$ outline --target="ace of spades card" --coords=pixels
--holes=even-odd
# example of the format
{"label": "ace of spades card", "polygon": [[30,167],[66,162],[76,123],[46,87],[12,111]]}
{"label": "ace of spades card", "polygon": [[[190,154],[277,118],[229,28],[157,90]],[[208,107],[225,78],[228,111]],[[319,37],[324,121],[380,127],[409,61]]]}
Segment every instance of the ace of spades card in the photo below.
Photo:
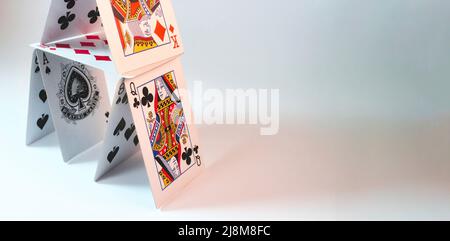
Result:
{"label": "ace of spades card", "polygon": [[94,0],[83,1],[73,0],[53,0],[50,7],[50,11],[42,38],[42,42],[31,45],[34,49],[30,82],[27,134],[27,144],[31,144],[52,132],[56,131],[64,161],[69,162],[82,153],[101,143],[104,139],[108,118],[111,111],[111,100],[114,95],[113,89],[117,81],[121,79],[111,60],[109,48],[106,38],[102,33],[100,16]]}
{"label": "ace of spades card", "polygon": [[68,162],[80,154],[97,145],[101,145],[101,152],[95,177],[97,181],[115,167],[130,157],[140,149],[143,157],[153,193],[156,206],[160,207],[193,179],[203,168],[198,139],[194,127],[189,124],[191,108],[188,101],[179,92],[186,88],[180,58],[184,50],[170,0],[53,0],[41,43],[31,45],[35,50],[32,57],[28,117],[27,144],[30,144],[56,130],[64,161]]}
{"label": "ace of spades card", "polygon": [[27,144],[30,144],[39,139],[43,136],[45,136],[54,131],[54,128],[52,120],[49,106],[47,102],[48,99],[46,90],[45,90],[41,74],[41,68],[39,64],[39,60],[37,55],[39,51],[35,50],[32,56],[32,63],[30,81],[29,104],[28,102],[29,107],[27,129]]}
{"label": "ace of spades card", "polygon": [[[101,141],[104,134],[104,120],[103,113],[107,112],[109,108],[109,98],[103,71],[81,63],[42,51],[36,50],[35,55],[41,77],[32,84],[37,85],[42,85],[43,89],[39,93],[31,91],[30,95],[39,96],[38,104],[47,103],[47,106],[37,106],[36,103],[31,103],[30,113],[37,110],[37,114],[31,114],[28,116],[39,116],[39,110],[42,110],[42,115],[37,121],[35,127],[31,118],[29,122],[29,130],[45,130],[47,124],[51,126],[50,121],[56,130],[64,160],[68,161]],[[29,138],[29,143],[33,140]],[[33,131],[29,133],[37,133]],[[44,135],[50,132],[45,132]]]}

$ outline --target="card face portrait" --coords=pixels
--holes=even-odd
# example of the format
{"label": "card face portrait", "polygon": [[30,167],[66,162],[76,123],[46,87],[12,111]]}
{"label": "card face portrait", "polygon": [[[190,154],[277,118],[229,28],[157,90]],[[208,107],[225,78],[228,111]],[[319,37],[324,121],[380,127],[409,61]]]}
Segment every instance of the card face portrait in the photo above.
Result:
{"label": "card face portrait", "polygon": [[190,180],[196,176],[202,167],[200,149],[195,131],[187,122],[191,115],[190,107],[180,93],[180,89],[184,89],[184,80],[180,62],[178,59],[137,78],[127,80],[126,83],[130,106],[139,137],[141,149],[157,206],[160,207],[168,198],[186,185]]}
{"label": "card face portrait", "polygon": [[109,43],[113,58],[118,70],[122,75],[126,75],[137,70],[174,57],[183,53],[183,46],[171,2],[170,0],[97,0],[101,14],[105,32]]}

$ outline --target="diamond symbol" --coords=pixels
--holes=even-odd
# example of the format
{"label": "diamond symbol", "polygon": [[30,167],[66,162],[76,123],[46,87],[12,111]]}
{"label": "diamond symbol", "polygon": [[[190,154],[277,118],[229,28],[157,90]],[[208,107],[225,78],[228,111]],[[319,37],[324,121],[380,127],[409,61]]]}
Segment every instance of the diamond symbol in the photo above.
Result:
{"label": "diamond symbol", "polygon": [[175,29],[171,24],[169,29],[171,33],[173,33]]}
{"label": "diamond symbol", "polygon": [[162,40],[160,41],[164,41],[165,37],[166,29],[159,21],[157,21],[154,33]]}

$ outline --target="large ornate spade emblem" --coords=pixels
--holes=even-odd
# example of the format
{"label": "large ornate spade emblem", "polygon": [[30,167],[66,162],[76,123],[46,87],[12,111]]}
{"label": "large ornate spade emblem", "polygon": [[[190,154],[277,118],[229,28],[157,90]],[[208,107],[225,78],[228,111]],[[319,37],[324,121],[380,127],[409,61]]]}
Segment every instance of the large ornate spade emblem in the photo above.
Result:
{"label": "large ornate spade emblem", "polygon": [[86,67],[80,63],[74,62],[66,65],[62,65],[62,78],[59,87],[58,97],[60,101],[60,108],[64,118],[70,122],[76,123],[76,121],[84,119],[92,113],[97,106],[99,99],[99,92],[94,78],[89,73]]}

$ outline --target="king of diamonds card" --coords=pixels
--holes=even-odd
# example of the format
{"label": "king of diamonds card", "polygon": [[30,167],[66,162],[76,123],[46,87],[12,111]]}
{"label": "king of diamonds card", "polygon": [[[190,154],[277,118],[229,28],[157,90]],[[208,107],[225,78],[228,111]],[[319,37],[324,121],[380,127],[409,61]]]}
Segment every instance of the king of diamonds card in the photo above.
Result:
{"label": "king of diamonds card", "polygon": [[111,3],[113,9],[115,24],[116,22],[119,37],[125,56],[127,56],[159,47],[170,43],[170,38],[168,34],[169,30],[166,22],[161,4],[159,0],[112,0]]}
{"label": "king of diamonds card", "polygon": [[118,72],[127,77],[133,77],[155,68],[181,55],[184,51],[182,40],[180,36],[179,28],[176,21],[171,1],[165,0],[97,0],[98,6],[101,13],[103,25]]}
{"label": "king of diamonds card", "polygon": [[175,192],[189,183],[203,167],[200,153],[200,149],[195,129],[191,124],[191,108],[188,101],[180,89],[185,90],[185,82],[180,60],[176,59],[139,77],[126,80],[127,91],[130,99],[129,103],[139,136],[141,149],[157,206],[161,205]]}

